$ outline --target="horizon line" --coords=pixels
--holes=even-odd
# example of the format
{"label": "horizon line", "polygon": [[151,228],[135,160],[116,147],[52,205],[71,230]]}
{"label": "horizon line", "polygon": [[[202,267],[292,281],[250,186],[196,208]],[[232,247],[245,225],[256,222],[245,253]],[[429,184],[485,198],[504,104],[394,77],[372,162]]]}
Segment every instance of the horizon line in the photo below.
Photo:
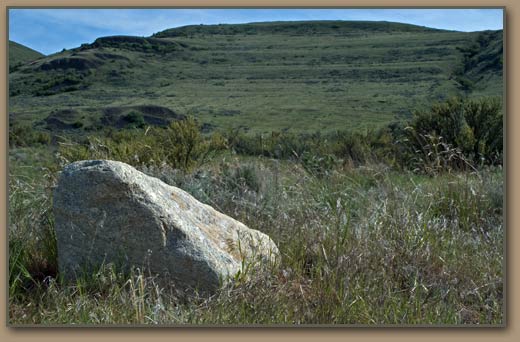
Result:
{"label": "horizon line", "polygon": [[[96,38],[121,36],[132,37],[152,37],[157,34],[168,30],[177,29],[188,27],[203,26],[242,25],[247,25],[269,23],[301,23],[324,22],[355,22],[378,23],[385,23],[398,24],[410,26],[426,28],[432,30],[438,31],[455,32],[468,33],[492,31],[503,31],[503,29],[491,29],[471,31],[467,31],[444,29],[432,27],[424,25],[420,25],[397,21],[381,20],[358,20],[354,19],[350,20],[332,19],[325,19],[321,20],[289,20],[257,21],[234,23],[230,23],[206,24],[204,23],[173,26],[151,34],[152,35],[134,35],[130,34],[126,35],[125,34],[111,35],[102,35]],[[52,53],[46,54],[28,45],[20,43],[11,39],[7,39],[11,42],[13,42],[37,52],[45,56],[49,56],[61,52],[60,50]],[[67,49],[68,50],[74,49],[80,46]]]}

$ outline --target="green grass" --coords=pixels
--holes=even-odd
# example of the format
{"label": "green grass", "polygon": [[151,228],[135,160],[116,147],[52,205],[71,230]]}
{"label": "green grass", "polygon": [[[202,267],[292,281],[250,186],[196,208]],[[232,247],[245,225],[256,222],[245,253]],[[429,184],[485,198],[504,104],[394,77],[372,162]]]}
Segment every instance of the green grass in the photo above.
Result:
{"label": "green grass", "polygon": [[[9,324],[192,324],[196,325],[317,324],[504,325],[504,240],[501,99],[454,100],[432,108],[432,104],[455,95],[472,98],[502,95],[502,31],[463,33],[386,22],[278,22],[237,25],[191,26],[163,31],[151,37],[106,37],[11,70],[9,108],[10,137],[9,164]],[[146,173],[185,190],[203,202],[274,239],[282,255],[281,263],[264,270],[250,270],[212,296],[184,296],[181,289],[158,281],[138,268],[124,274],[106,265],[71,284],[63,281],[58,269],[51,195],[61,168],[70,161],[103,157],[127,162]],[[197,118],[205,133],[200,133],[192,120],[177,121],[188,116]],[[423,114],[410,121],[412,110]],[[170,125],[167,130],[146,125]]]}
{"label": "green grass", "polygon": [[13,41],[9,41],[9,68],[10,72],[15,70],[28,63],[44,57],[42,53],[31,49],[25,46],[20,44]]}
{"label": "green grass", "polygon": [[[27,121],[41,129],[60,130],[42,120],[50,117],[66,123],[65,130],[80,133],[86,130],[97,130],[105,125],[102,120],[106,108],[156,105],[166,108],[177,114],[194,116],[215,129],[241,128],[254,132],[269,132],[273,130],[300,132],[342,130],[361,131],[410,117],[410,108],[420,109],[455,95],[502,95],[501,62],[493,59],[501,54],[501,30],[492,34],[445,31],[392,23],[319,22],[200,26],[167,30],[151,38],[105,38],[79,48],[52,55],[10,74],[10,121]],[[481,53],[467,58],[476,61],[466,70],[460,71],[465,62],[464,52],[483,35]],[[58,117],[63,110],[69,110],[69,118]],[[71,126],[81,121],[80,130]]]}
{"label": "green grass", "polygon": [[[38,178],[42,173],[36,161],[33,167],[23,167],[24,163],[12,162],[10,169],[10,256],[23,255],[22,265],[33,267],[10,267],[20,273],[11,283],[9,314],[11,324],[353,324],[503,324],[503,176],[501,168],[488,168],[475,172],[443,174],[432,177],[394,171],[381,164],[367,164],[359,167],[337,166],[326,176],[317,177],[306,171],[298,161],[239,156],[224,152],[189,174],[167,167],[141,167],[142,171],[186,190],[200,200],[260,231],[269,234],[279,247],[282,257],[281,265],[261,272],[251,272],[249,281],[237,281],[211,297],[183,298],[175,288],[166,286],[138,270],[125,275],[107,267],[73,284],[62,283],[52,266],[56,264],[52,235],[51,188],[56,176],[51,166],[44,169],[49,175],[47,183]],[[21,151],[12,151],[12,158]]]}

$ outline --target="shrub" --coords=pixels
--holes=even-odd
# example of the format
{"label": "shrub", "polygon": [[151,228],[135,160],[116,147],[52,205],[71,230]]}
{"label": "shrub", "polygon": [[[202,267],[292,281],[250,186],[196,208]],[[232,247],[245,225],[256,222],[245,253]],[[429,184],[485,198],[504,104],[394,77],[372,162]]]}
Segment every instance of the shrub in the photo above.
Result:
{"label": "shrub", "polygon": [[142,128],[145,126],[145,122],[144,118],[142,114],[136,111],[132,111],[125,116],[124,115],[124,120],[128,123],[130,127],[137,128]]}
{"label": "shrub", "polygon": [[334,155],[330,154],[322,155],[315,155],[308,152],[304,152],[300,158],[302,165],[306,171],[310,174],[319,178],[329,175],[330,173],[337,164],[337,160]]}
{"label": "shrub", "polygon": [[474,142],[471,152],[475,158],[491,164],[501,164],[501,160],[503,152],[503,117],[501,101],[495,97],[490,99],[484,99],[474,100],[466,103],[464,112],[466,121],[471,129],[474,138]]}
{"label": "shrub", "polygon": [[106,137],[98,136],[90,136],[83,142],[64,141],[60,143],[59,154],[62,163],[68,163],[79,160],[92,159],[108,159],[121,161],[134,166],[146,166],[167,164],[174,168],[190,170],[195,166],[202,163],[213,153],[226,148],[227,144],[225,139],[217,133],[208,138],[202,136],[198,123],[194,119],[190,118],[185,120],[173,122],[168,128],[150,127],[145,130],[106,131]]}
{"label": "shrub", "polygon": [[444,103],[434,105],[429,111],[415,113],[407,128],[399,133],[396,138],[401,144],[397,151],[400,159],[404,166],[417,167],[417,157],[429,159],[448,158],[442,163],[451,167],[463,164],[465,168],[469,163],[492,164],[501,164],[503,151],[503,117],[500,100],[493,98],[487,98],[475,100],[464,100],[453,98]]}
{"label": "shrub", "polygon": [[358,165],[366,163],[368,161],[371,150],[369,139],[370,139],[370,135],[364,135],[357,133],[342,132],[344,133],[338,133],[333,143],[332,150],[335,155],[340,157],[351,161],[355,164]]}
{"label": "shrub", "polygon": [[35,130],[31,125],[27,124],[16,124],[10,125],[9,134],[9,144],[11,148],[16,147],[25,147],[37,145],[49,145],[51,142],[51,135],[47,132]]}
{"label": "shrub", "polygon": [[209,151],[210,143],[202,137],[198,123],[193,118],[189,118],[185,120],[172,122],[169,127],[165,132],[165,142],[164,142],[167,153],[167,159],[171,164],[179,166],[184,169],[189,169],[195,165],[197,161],[203,159]]}
{"label": "shrub", "polygon": [[299,158],[304,152],[325,153],[327,142],[326,138],[322,136],[319,132],[312,134],[305,133],[299,134],[275,131],[265,134],[248,135],[237,130],[230,130],[225,135],[227,139],[229,148],[235,152],[241,154],[255,156],[262,156],[279,159],[284,159]]}
{"label": "shrub", "polygon": [[411,127],[407,129],[409,138],[405,140],[409,145],[408,153],[404,154],[404,159],[402,159],[406,166],[416,172],[425,173],[429,175],[436,175],[440,173],[454,171],[475,169],[471,161],[467,159],[459,148],[454,148],[443,140],[443,138],[434,134],[428,134],[424,135],[417,132]]}
{"label": "shrub", "polygon": [[73,128],[78,129],[83,127],[84,126],[83,122],[79,121],[77,121],[73,123]]}
{"label": "shrub", "polygon": [[257,193],[260,191],[262,183],[259,170],[253,164],[235,165],[230,166],[226,164],[221,164],[222,172],[223,183],[225,183],[225,189],[231,190],[235,192],[248,190],[253,191]]}

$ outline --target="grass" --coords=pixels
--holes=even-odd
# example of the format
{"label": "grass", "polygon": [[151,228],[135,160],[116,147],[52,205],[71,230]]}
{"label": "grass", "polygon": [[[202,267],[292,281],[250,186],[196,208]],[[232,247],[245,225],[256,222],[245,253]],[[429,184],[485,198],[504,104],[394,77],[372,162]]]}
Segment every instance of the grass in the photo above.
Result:
{"label": "grass", "polygon": [[[360,131],[380,127],[389,122],[411,117],[410,108],[420,109],[453,96],[474,94],[490,96],[502,94],[501,62],[493,60],[501,55],[501,30],[488,37],[483,33],[469,33],[427,29],[410,25],[342,22],[288,23],[191,27],[167,30],[148,40],[142,38],[133,43],[107,38],[50,56],[10,74],[10,104],[11,122],[29,122],[40,129],[57,130],[45,118],[61,120],[68,126],[57,129],[75,133],[98,130],[105,125],[102,120],[106,108],[123,108],[156,105],[180,115],[193,116],[217,130],[240,128],[254,132],[270,132],[275,129],[302,132],[345,130]],[[470,54],[465,52],[482,36],[482,53]]]}
{"label": "grass", "polygon": [[36,60],[45,56],[39,52],[38,52],[20,44],[13,41],[9,41],[9,61],[10,65],[9,68],[10,72],[14,71],[23,65]]}
{"label": "grass", "polygon": [[[489,168],[474,172],[444,174],[433,177],[393,171],[381,164],[369,164],[358,167],[338,166],[328,175],[317,177],[306,171],[299,161],[240,156],[223,153],[189,174],[166,167],[141,167],[142,171],[187,190],[200,200],[254,228],[269,234],[277,244],[282,254],[282,264],[262,272],[251,272],[249,281],[237,280],[212,297],[183,298],[175,288],[162,285],[138,269],[126,275],[107,267],[74,284],[63,283],[54,270],[39,278],[28,266],[19,276],[20,282],[11,281],[9,316],[12,324],[243,324],[503,324],[503,244],[504,234],[502,212],[503,175],[500,168]],[[20,253],[25,258],[22,264],[35,264],[39,270],[56,263],[52,242],[52,214],[50,210],[52,177],[47,184],[35,179],[20,182],[22,169],[13,162],[10,169],[10,256],[15,259]],[[20,270],[15,263],[10,259],[11,270]]]}
{"label": "grass", "polygon": [[[504,245],[501,99],[449,102],[430,109],[433,103],[456,95],[468,98],[502,95],[502,31],[463,33],[392,23],[343,22],[300,22],[235,25],[188,26],[160,32],[151,37],[106,37],[10,70],[9,231],[9,324],[77,324],[216,325],[297,324],[504,325]],[[138,268],[124,273],[108,264],[70,284],[58,272],[51,193],[63,164],[74,160],[94,158],[119,159],[186,191],[221,212],[269,235],[279,247],[283,261],[264,270],[250,269],[213,296],[185,296],[182,289],[159,281]],[[203,134],[194,121],[185,117],[195,117],[202,126]],[[412,109],[424,114],[411,118]]]}

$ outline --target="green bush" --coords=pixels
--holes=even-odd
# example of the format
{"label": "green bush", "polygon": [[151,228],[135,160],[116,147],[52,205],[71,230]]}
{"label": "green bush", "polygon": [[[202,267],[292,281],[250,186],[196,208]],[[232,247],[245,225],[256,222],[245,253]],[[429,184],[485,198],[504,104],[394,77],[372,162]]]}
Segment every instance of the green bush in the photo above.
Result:
{"label": "green bush", "polygon": [[172,165],[176,165],[186,170],[192,168],[199,160],[203,160],[209,151],[210,145],[209,141],[203,138],[200,132],[200,128],[197,122],[192,117],[185,120],[172,122],[169,127],[164,133],[164,146],[166,149],[167,159]]}
{"label": "green bush", "polygon": [[303,152],[300,159],[303,167],[310,174],[319,178],[329,175],[334,168],[337,164],[337,160],[335,156],[331,154],[321,155],[315,155],[308,152]]}
{"label": "green bush", "polygon": [[344,131],[339,131],[325,135],[319,133],[298,135],[285,132],[273,132],[269,134],[248,135],[242,132],[232,131],[227,133],[228,146],[236,153],[253,156],[262,156],[278,159],[298,159],[307,171],[314,175],[322,176],[330,172],[340,160],[351,165],[358,166],[373,163],[381,163],[400,169],[414,170],[421,173],[434,174],[441,172],[472,169],[484,165],[501,165],[503,150],[503,117],[500,100],[495,98],[465,99],[454,98],[442,103],[433,105],[429,111],[415,112],[410,121],[392,123],[377,130],[370,130],[364,133]]}
{"label": "green bush", "polygon": [[[485,165],[501,165],[503,150],[503,117],[500,100],[492,98],[462,100],[455,98],[433,106],[430,110],[415,113],[409,122],[392,123],[377,130],[369,130],[363,133],[343,131],[326,134],[318,132],[297,134],[286,132],[272,132],[252,135],[235,130],[204,136],[198,123],[193,119],[172,122],[167,128],[149,127],[145,130],[140,129],[104,132],[102,136],[90,137],[79,146],[63,145],[61,151],[66,160],[84,159],[91,157],[119,160],[134,165],[160,165],[165,163],[175,168],[189,170],[204,162],[213,153],[223,150],[229,150],[233,153],[252,156],[262,156],[275,159],[298,160],[307,172],[317,176],[326,175],[341,163],[356,166],[379,163],[400,169],[414,170],[421,173],[436,174],[441,172],[472,169]],[[126,119],[142,127],[142,115],[129,113]]]}
{"label": "green bush", "polygon": [[403,168],[409,168],[416,172],[425,173],[431,175],[436,175],[440,173],[446,172],[468,170],[475,170],[473,163],[462,152],[459,148],[455,148],[451,145],[445,142],[442,137],[435,134],[420,134],[409,126],[407,131],[409,138],[404,140],[407,145],[408,150],[401,155],[401,160]]}
{"label": "green bush", "polygon": [[358,165],[363,164],[367,162],[372,149],[370,145],[371,138],[369,134],[365,135],[358,133],[343,132],[338,134],[333,141],[332,151],[335,155],[353,162],[354,164]]}
{"label": "green bush", "polygon": [[84,125],[84,123],[80,121],[77,121],[73,123],[73,128],[78,129],[82,128]]}
{"label": "green bush", "polygon": [[51,142],[51,135],[47,132],[35,130],[31,125],[27,124],[14,124],[10,125],[9,134],[9,144],[11,148],[16,147],[25,147],[37,145],[49,145]]}
{"label": "green bush", "polygon": [[239,191],[253,191],[257,193],[261,191],[262,181],[260,176],[260,172],[254,164],[232,165],[228,165],[223,163],[221,166],[222,170],[222,180],[224,188],[234,192]]}
{"label": "green bush", "polygon": [[144,118],[142,114],[136,111],[132,111],[125,116],[124,115],[124,120],[128,123],[130,127],[137,128],[142,128],[145,126],[145,122]]}
{"label": "green bush", "polygon": [[174,168],[189,170],[203,162],[213,153],[226,148],[226,141],[221,135],[217,134],[207,138],[202,136],[199,125],[194,119],[190,118],[185,120],[173,122],[167,128],[149,127],[145,130],[106,131],[106,136],[90,136],[83,142],[63,141],[59,147],[59,153],[62,163],[69,163],[75,161],[89,159],[108,159],[121,161],[136,166],[147,166],[167,164]]}
{"label": "green bush", "polygon": [[496,98],[490,99],[481,99],[468,102],[465,106],[465,119],[472,131],[474,142],[471,153],[475,158],[491,164],[501,164],[503,152],[503,120],[502,105],[500,100]]}
{"label": "green bush", "polygon": [[494,98],[472,99],[466,100],[454,98],[444,103],[434,105],[429,111],[415,113],[407,128],[399,132],[396,139],[400,144],[396,152],[403,166],[410,166],[414,168],[418,166],[417,160],[424,160],[424,169],[428,168],[432,161],[452,168],[467,167],[469,163],[478,165],[485,164],[502,164],[503,144],[503,118],[501,100]]}
{"label": "green bush", "polygon": [[328,152],[328,144],[327,137],[322,136],[319,132],[311,134],[306,133],[298,134],[276,131],[266,134],[260,134],[250,135],[232,129],[225,134],[230,149],[236,153],[253,156],[263,156],[278,159],[286,159],[299,158],[305,152],[310,152],[323,154]]}

